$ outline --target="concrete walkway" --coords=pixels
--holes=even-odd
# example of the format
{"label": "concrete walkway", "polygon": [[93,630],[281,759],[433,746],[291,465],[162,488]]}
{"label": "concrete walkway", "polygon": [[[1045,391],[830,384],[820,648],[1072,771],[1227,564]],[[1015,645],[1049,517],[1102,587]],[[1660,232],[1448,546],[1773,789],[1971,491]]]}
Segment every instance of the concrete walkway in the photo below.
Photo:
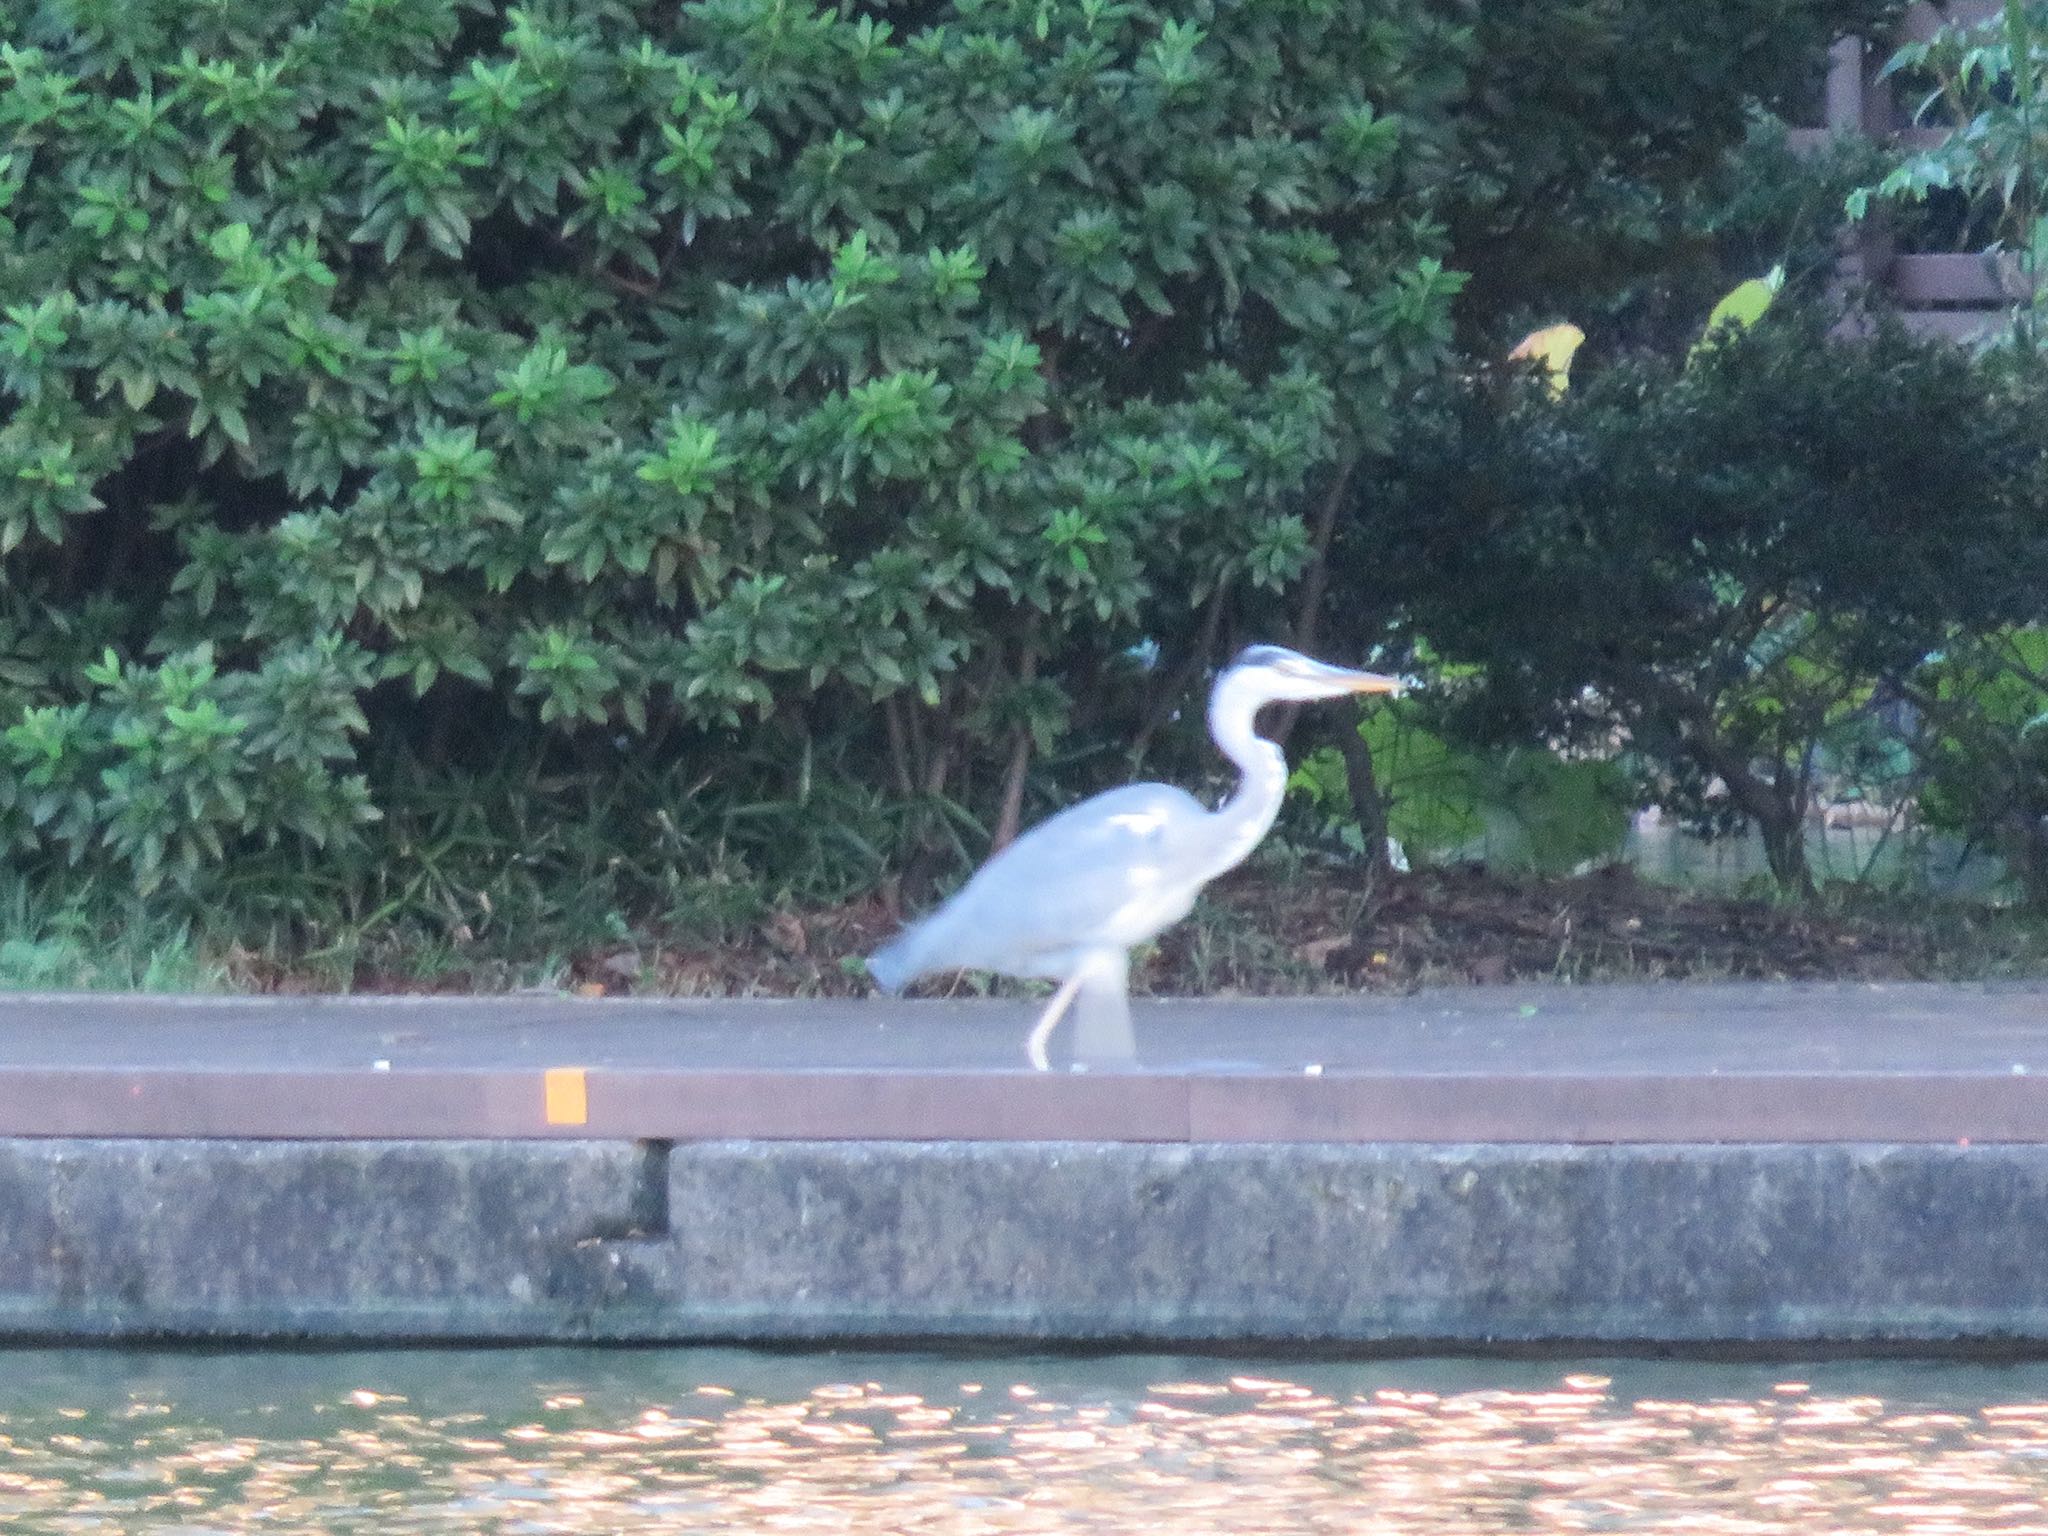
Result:
{"label": "concrete walkway", "polygon": [[1396,999],[1140,1004],[1135,1060],[1034,1074],[1022,1062],[1029,1004],[249,1000],[14,997],[0,1004],[0,1340],[871,1342],[1422,1349],[1712,1347],[2048,1350],[2048,988],[1672,986],[1604,989],[1455,989]]}
{"label": "concrete walkway", "polygon": [[1018,1002],[680,1002],[553,999],[242,999],[17,995],[0,1001],[0,1136],[483,1138],[1187,1142],[2048,1142],[2048,988],[1903,984],[1441,989],[1407,997],[1146,1002],[1136,1005],[1137,1059],[1029,1071],[1021,1048],[1036,1009]]}

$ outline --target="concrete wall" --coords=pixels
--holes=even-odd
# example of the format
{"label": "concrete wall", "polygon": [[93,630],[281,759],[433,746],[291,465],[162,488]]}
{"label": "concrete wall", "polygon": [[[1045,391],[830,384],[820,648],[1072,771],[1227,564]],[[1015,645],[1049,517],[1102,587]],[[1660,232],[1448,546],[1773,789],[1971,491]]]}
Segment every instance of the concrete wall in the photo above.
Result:
{"label": "concrete wall", "polygon": [[1594,1341],[1618,1344],[2048,1341],[2048,1146],[1493,1146],[884,1142],[347,1142],[0,1139],[0,1337],[297,1339],[942,1340],[1444,1344]]}

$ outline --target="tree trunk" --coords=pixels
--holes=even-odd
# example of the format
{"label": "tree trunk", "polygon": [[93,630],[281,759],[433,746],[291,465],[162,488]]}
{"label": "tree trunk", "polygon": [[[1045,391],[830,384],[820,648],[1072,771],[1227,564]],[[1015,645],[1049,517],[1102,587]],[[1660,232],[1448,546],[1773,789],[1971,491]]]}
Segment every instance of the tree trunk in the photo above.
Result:
{"label": "tree trunk", "polygon": [[1341,462],[1318,508],[1311,534],[1310,558],[1304,573],[1300,603],[1294,628],[1295,648],[1311,651],[1317,640],[1322,602],[1327,589],[1328,557],[1336,523],[1344,502],[1357,461],[1355,453]]}
{"label": "tree trunk", "polygon": [[[1033,743],[1029,724],[1021,721],[1014,729],[1011,757],[1006,769],[1001,805],[992,838],[991,853],[1001,850],[1014,840],[1020,830],[1022,809]],[[1038,656],[1036,650],[1037,618],[1035,613],[1029,622],[1019,661],[1018,679],[1021,686],[1028,687],[1035,679]]]}
{"label": "tree trunk", "polygon": [[1756,773],[1748,746],[1729,741],[1722,735],[1708,701],[1644,668],[1631,679],[1647,699],[1652,699],[1680,725],[1687,750],[1702,768],[1721,779],[1737,808],[1758,825],[1769,871],[1782,890],[1801,895],[1813,895],[1815,886],[1806,856],[1804,833],[1805,785],[1787,796],[1782,786]]}
{"label": "tree trunk", "polygon": [[2024,810],[2015,810],[2004,817],[1999,828],[1997,848],[2010,873],[2019,884],[2023,903],[2034,911],[2048,911],[2048,828],[2043,819]]}
{"label": "tree trunk", "polygon": [[1027,728],[1020,726],[1015,729],[1011,757],[1006,768],[1001,805],[991,840],[990,854],[1000,851],[1014,841],[1020,829],[1022,808],[1032,747],[1031,735]]}
{"label": "tree trunk", "polygon": [[1774,879],[1782,889],[1803,896],[1814,895],[1815,885],[1806,855],[1804,819],[1797,808],[1780,803],[1765,789],[1760,799],[1768,798],[1770,804],[1751,802],[1746,807],[1759,826],[1768,867]]}
{"label": "tree trunk", "polygon": [[1388,847],[1388,818],[1385,798],[1378,785],[1370,749],[1360,732],[1355,718],[1338,731],[1336,744],[1344,762],[1349,800],[1363,840],[1362,857],[1368,883],[1373,883],[1393,872]]}
{"label": "tree trunk", "polygon": [[907,732],[903,721],[903,709],[900,696],[892,695],[882,700],[882,710],[886,728],[891,766],[897,792],[905,800],[912,798],[915,792],[911,769]]}

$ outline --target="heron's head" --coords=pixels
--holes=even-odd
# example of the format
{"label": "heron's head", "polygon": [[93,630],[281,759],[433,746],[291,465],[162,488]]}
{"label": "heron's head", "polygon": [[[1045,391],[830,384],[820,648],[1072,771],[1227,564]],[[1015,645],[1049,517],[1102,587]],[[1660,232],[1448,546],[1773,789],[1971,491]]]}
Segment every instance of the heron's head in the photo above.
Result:
{"label": "heron's head", "polygon": [[1395,677],[1327,664],[1278,645],[1254,645],[1241,652],[1218,681],[1264,702],[1324,700],[1350,694],[1398,693],[1404,685]]}

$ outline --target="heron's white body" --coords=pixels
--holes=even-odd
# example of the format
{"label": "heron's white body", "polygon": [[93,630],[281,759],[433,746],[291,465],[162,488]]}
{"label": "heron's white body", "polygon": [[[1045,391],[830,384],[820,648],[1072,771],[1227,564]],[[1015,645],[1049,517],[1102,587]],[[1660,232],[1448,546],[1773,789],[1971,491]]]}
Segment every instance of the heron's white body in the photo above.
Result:
{"label": "heron's white body", "polygon": [[1174,786],[1147,782],[1105,792],[1047,819],[994,856],[945,904],[870,957],[867,967],[884,990],[895,991],[922,975],[944,970],[985,970],[1064,983],[1030,1039],[1033,1063],[1043,1067],[1043,1039],[1069,1002],[1078,1002],[1080,1044],[1096,1053],[1129,1056],[1131,1047],[1126,992],[1128,952],[1187,915],[1205,884],[1240,863],[1270,828],[1283,798],[1287,769],[1282,751],[1252,730],[1257,708],[1276,699],[1329,697],[1341,692],[1392,690],[1394,680],[1325,666],[1276,647],[1255,647],[1219,679],[1211,695],[1209,718],[1213,738],[1244,773],[1238,790],[1215,812]]}
{"label": "heron's white body", "polygon": [[1084,950],[1134,948],[1187,915],[1209,875],[1190,870],[1176,853],[1196,823],[1211,821],[1213,815],[1188,793],[1162,783],[1121,787],[1069,808],[1033,828],[988,861],[942,908],[913,926],[869,963],[885,985],[899,985],[935,969],[987,969],[1018,976],[1064,980]]}

